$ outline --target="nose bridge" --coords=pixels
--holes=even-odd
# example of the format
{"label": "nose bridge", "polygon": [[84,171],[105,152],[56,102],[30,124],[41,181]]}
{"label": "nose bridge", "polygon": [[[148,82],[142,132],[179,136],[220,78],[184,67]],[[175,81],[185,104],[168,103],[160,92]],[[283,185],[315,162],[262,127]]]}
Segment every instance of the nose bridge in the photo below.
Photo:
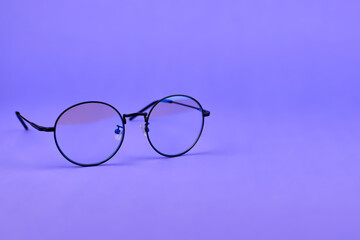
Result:
{"label": "nose bridge", "polygon": [[146,116],[147,118],[147,113],[139,112],[136,113],[124,114],[123,115],[124,124],[126,124],[126,118],[133,118],[139,116],[143,116],[144,118],[144,120],[147,124],[147,120]]}

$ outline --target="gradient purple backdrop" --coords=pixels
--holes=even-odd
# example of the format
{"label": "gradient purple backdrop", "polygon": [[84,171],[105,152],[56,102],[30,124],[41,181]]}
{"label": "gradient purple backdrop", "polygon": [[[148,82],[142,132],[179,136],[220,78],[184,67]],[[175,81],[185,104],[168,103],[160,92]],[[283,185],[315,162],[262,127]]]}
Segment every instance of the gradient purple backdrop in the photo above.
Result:
{"label": "gradient purple backdrop", "polygon": [[[276,239],[359,239],[360,203],[359,145],[360,29],[360,3],[356,1],[325,0],[285,1],[76,1],[15,1],[0,1],[0,206],[0,239]],[[96,100],[108,102],[122,113],[134,112],[154,100],[176,93],[194,96],[212,115],[206,119],[203,134],[195,148],[183,157],[169,159],[162,157],[152,150],[138,126],[143,121],[128,124],[123,145],[115,157],[101,167],[79,168],[68,163],[57,150],[51,133],[24,130],[14,115],[15,109],[39,125],[52,126],[59,114],[66,108],[81,101]]]}

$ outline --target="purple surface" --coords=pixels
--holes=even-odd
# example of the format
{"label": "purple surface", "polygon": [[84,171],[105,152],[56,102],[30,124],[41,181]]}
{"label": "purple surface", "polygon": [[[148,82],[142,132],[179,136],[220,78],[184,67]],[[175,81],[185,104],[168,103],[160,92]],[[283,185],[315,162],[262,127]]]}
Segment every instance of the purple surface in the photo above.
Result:
{"label": "purple surface", "polygon": [[[359,239],[360,201],[359,98],[360,60],[360,4],[356,1],[245,1],[133,1],[1,1],[0,6],[0,207],[0,239],[241,239]],[[141,120],[126,125],[126,134],[123,145],[113,159],[100,167],[80,168],[66,161],[57,150],[51,133],[44,133],[33,130],[25,131],[15,117],[14,110],[40,125],[51,126],[64,109],[81,101],[96,100],[110,103],[122,113],[134,112],[154,100],[177,92],[195,97],[212,115],[206,119],[203,134],[195,147],[186,156],[170,159],[162,157],[151,148],[139,127]]]}

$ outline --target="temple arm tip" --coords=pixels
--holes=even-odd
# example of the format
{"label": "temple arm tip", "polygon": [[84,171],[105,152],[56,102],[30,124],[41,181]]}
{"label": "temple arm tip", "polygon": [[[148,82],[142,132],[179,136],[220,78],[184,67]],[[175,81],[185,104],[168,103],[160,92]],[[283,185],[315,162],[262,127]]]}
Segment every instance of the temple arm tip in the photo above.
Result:
{"label": "temple arm tip", "polygon": [[17,117],[25,129],[26,130],[28,130],[28,128],[24,121],[22,116],[21,116],[20,112],[16,111],[15,113]]}
{"label": "temple arm tip", "polygon": [[210,111],[206,110],[203,110],[203,116],[206,117],[210,116]]}

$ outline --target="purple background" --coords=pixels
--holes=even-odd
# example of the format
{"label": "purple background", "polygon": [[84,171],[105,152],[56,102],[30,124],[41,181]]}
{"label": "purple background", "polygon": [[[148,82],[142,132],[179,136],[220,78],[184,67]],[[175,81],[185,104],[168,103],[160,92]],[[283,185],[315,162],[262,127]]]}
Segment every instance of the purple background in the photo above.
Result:
{"label": "purple background", "polygon": [[[12,1],[0,2],[0,239],[281,239],[359,239],[360,203],[359,97],[360,77],[360,5],[358,1],[322,0],[284,1],[196,1]],[[151,101],[176,93],[188,94],[196,98],[212,115],[206,119],[203,135],[193,150],[183,157],[167,159],[154,152],[137,126],[143,122],[127,123],[125,140],[117,155],[103,166],[87,168],[77,167],[66,161],[57,150],[51,133],[24,130],[13,114],[16,109],[39,125],[52,126],[59,114],[66,108],[81,101],[96,100],[108,102],[124,113],[135,112]]]}

